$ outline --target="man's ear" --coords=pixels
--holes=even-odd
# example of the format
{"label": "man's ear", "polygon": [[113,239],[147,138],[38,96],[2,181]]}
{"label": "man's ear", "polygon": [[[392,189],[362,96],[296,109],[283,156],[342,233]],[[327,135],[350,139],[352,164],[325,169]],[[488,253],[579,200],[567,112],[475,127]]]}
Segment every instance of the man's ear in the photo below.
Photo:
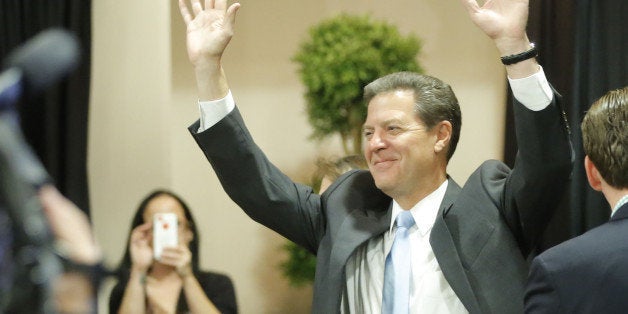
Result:
{"label": "man's ear", "polygon": [[592,188],[597,191],[601,191],[602,187],[602,179],[600,174],[596,167],[590,159],[588,155],[586,155],[584,160],[584,164],[585,170],[587,177],[589,183]]}
{"label": "man's ear", "polygon": [[452,126],[451,122],[447,121],[440,121],[435,127],[436,133],[436,142],[434,146],[434,152],[439,153],[446,150],[449,145],[450,140],[452,135]]}

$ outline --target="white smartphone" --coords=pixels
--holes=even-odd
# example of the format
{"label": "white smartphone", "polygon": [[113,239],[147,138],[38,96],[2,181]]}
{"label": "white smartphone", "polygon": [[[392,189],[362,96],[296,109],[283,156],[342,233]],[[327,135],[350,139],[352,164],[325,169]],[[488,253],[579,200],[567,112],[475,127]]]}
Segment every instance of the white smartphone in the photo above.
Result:
{"label": "white smartphone", "polygon": [[159,260],[164,247],[173,247],[178,245],[178,226],[177,215],[172,213],[156,213],[153,218],[153,251],[155,260]]}

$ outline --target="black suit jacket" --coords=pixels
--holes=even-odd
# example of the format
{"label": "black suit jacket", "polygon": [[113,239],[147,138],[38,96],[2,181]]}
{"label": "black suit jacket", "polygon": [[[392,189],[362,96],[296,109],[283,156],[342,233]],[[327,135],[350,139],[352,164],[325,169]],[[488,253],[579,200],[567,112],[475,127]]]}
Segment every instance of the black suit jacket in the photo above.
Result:
{"label": "black suit jacket", "polygon": [[[524,284],[528,269],[525,259],[550,217],[568,179],[571,167],[571,151],[563,112],[559,108],[557,94],[553,103],[542,111],[534,112],[519,104],[515,104],[515,117],[520,150],[513,171],[499,161],[488,161],[474,172],[462,188],[451,179],[430,237],[430,242],[445,277],[470,313],[522,313]],[[313,313],[338,313],[345,282],[344,266],[347,260],[357,247],[369,239],[382,234],[389,226],[391,217],[390,198],[377,189],[368,171],[352,171],[342,176],[321,195],[314,194],[311,188],[294,182],[273,165],[254,142],[237,109],[203,133],[197,133],[198,121],[189,129],[214,169],[226,192],[251,218],[272,229],[316,254],[317,262],[314,288]]]}
{"label": "black suit jacket", "polygon": [[628,313],[628,238],[628,204],[624,204],[613,216],[610,221],[575,238],[560,244],[546,251],[534,259],[531,268],[525,299],[525,307],[526,313],[600,313],[608,314],[617,313]]}

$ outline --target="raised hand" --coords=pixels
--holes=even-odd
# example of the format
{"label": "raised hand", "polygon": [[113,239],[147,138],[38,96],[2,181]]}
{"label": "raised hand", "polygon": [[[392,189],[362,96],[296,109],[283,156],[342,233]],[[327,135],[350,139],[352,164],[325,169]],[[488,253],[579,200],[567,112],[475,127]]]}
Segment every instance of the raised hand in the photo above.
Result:
{"label": "raised hand", "polygon": [[[518,54],[526,51],[530,49],[530,42],[526,33],[526,27],[528,16],[529,6],[528,0],[486,0],[480,7],[477,0],[461,0],[467,10],[472,21],[488,36],[493,40],[501,56],[506,56]],[[539,71],[539,66],[534,58],[531,58],[505,67],[509,78],[514,79],[527,77]]]}
{"label": "raised hand", "polygon": [[152,263],[153,257],[152,249],[150,245],[152,224],[149,222],[138,226],[132,230],[129,246],[130,248],[132,267],[138,271],[144,273],[146,272]]}
{"label": "raised hand", "polygon": [[479,5],[477,0],[461,0],[467,10],[472,21],[488,36],[495,41],[498,49],[505,54],[517,53],[525,50],[530,47],[526,34],[526,26],[528,17],[529,5],[528,0],[491,0],[485,1],[483,5]]}
{"label": "raised hand", "polygon": [[189,59],[196,67],[205,65],[205,63],[214,62],[219,59],[227,46],[233,35],[236,13],[240,6],[240,3],[235,3],[227,8],[227,0],[206,0],[204,9],[199,0],[191,0],[191,11],[189,10],[185,0],[179,0],[179,5],[180,11],[187,28],[187,48]]}

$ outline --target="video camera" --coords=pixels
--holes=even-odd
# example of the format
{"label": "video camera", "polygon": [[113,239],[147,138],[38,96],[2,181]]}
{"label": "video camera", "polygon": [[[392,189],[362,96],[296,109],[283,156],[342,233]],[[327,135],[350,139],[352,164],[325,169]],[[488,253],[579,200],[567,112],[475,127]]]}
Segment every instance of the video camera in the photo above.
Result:
{"label": "video camera", "polygon": [[0,312],[22,312],[53,313],[51,298],[52,290],[52,280],[62,271],[61,259],[54,253],[52,236],[45,216],[42,211],[37,192],[42,185],[52,183],[49,175],[24,139],[19,126],[19,115],[15,107],[21,97],[34,95],[43,91],[72,71],[79,63],[79,45],[74,36],[64,30],[52,29],[41,33],[11,53],[4,63],[4,69],[0,76],[0,228],[0,271]]}

